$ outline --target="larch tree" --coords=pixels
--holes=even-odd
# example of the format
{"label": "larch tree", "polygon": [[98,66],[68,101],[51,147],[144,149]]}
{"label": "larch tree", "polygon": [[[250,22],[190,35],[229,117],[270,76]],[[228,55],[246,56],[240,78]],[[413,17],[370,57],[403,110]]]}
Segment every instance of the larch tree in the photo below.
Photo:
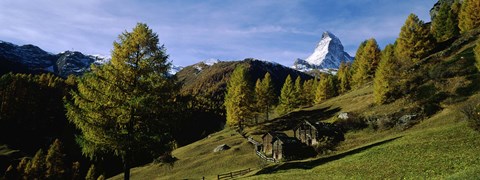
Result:
{"label": "larch tree", "polygon": [[342,61],[339,67],[337,74],[338,82],[340,83],[338,84],[339,90],[339,94],[344,93],[350,90],[351,72],[350,67],[350,63],[346,63],[343,61]]}
{"label": "larch tree", "polygon": [[315,94],[315,88],[314,88],[316,83],[314,82],[317,80],[313,79],[309,79],[311,80],[306,80],[303,84],[303,94],[305,99],[304,99],[305,101],[303,105],[310,106],[314,104]]}
{"label": "larch tree", "polygon": [[80,162],[77,161],[72,163],[71,174],[70,172],[71,176],[71,180],[78,180],[82,179],[80,175],[82,174],[80,172],[81,168],[80,170],[81,166],[80,168]]}
{"label": "larch tree", "polygon": [[396,59],[394,51],[394,45],[391,44],[386,46],[382,53],[382,58],[376,71],[374,82],[374,100],[376,104],[381,104],[388,103],[391,99],[396,89],[395,86],[395,79],[396,74],[395,74],[397,66],[396,65]]}
{"label": "larch tree", "polygon": [[36,153],[35,155],[30,162],[32,163],[26,167],[25,173],[30,180],[30,178],[32,179],[37,178],[42,179],[44,178],[45,170],[45,155],[42,149],[39,149]]}
{"label": "larch tree", "polygon": [[62,143],[57,138],[52,144],[47,152],[46,159],[46,174],[45,174],[47,179],[64,179],[65,177],[65,173],[64,162],[65,154],[63,154],[62,149]]}
{"label": "larch tree", "polygon": [[480,1],[478,0],[464,0],[459,14],[459,27],[461,31],[461,33],[464,33],[477,28],[480,27]]}
{"label": "larch tree", "polygon": [[277,109],[279,113],[280,114],[284,114],[291,111],[295,108],[295,101],[296,101],[294,85],[292,81],[292,79],[290,75],[289,74],[286,78],[282,88],[281,91],[279,99],[279,104]]}
{"label": "larch tree", "polygon": [[255,88],[255,97],[257,109],[258,112],[265,115],[265,120],[269,120],[269,118],[270,108],[274,105],[275,101],[275,95],[273,83],[270,74],[267,72],[262,80],[260,79],[257,80]]}
{"label": "larch tree", "polygon": [[27,163],[28,164],[30,160],[26,157],[23,157],[17,166],[16,169],[20,177],[21,175],[22,177],[26,174],[25,173],[27,167]]}
{"label": "larch tree", "polygon": [[121,158],[124,166],[124,179],[129,179],[131,165],[137,155],[154,157],[171,150],[171,143],[170,122],[176,117],[172,116],[174,100],[175,86],[173,78],[167,73],[170,67],[164,46],[159,44],[158,35],[151,30],[146,24],[138,23],[132,32],[123,32],[114,43],[114,47],[112,51],[112,58],[110,62],[101,66],[92,66],[91,71],[78,80],[78,89],[71,92],[72,100],[66,101],[67,117],[81,132],[78,141],[82,149],[83,154],[93,159],[104,154],[113,154]]}
{"label": "larch tree", "polygon": [[417,62],[421,59],[428,55],[434,47],[433,38],[430,32],[429,25],[420,20],[416,14],[410,14],[401,29],[399,36],[396,41],[395,51],[396,57],[403,61],[407,63],[413,63]]}
{"label": "larch tree", "polygon": [[86,176],[85,175],[85,180],[95,180],[97,179],[96,174],[97,173],[96,170],[95,166],[93,163],[88,170]]}
{"label": "larch tree", "polygon": [[373,78],[376,69],[380,60],[381,56],[381,52],[375,39],[371,39],[364,41],[366,42],[362,49],[358,49],[363,51],[360,55],[355,61],[357,63],[356,65],[356,69],[353,75],[352,76],[352,82],[356,85],[354,86],[358,87],[364,84]]}
{"label": "larch tree", "polygon": [[228,126],[235,128],[240,131],[243,131],[244,121],[251,119],[252,115],[253,93],[251,89],[251,85],[248,81],[247,67],[241,65],[237,66],[231,75],[230,79],[227,84],[227,91],[225,96],[225,100],[224,104],[226,109],[226,122]]}
{"label": "larch tree", "polygon": [[334,79],[335,78],[331,75],[323,75],[318,85],[315,92],[315,104],[319,104],[326,100],[336,96],[336,89]]}
{"label": "larch tree", "polygon": [[477,40],[477,41],[476,45],[474,49],[474,53],[476,61],[476,66],[479,71],[480,71],[480,40]]}
{"label": "larch tree", "polygon": [[361,42],[358,48],[357,49],[356,53],[355,58],[351,66],[350,71],[351,71],[350,74],[355,74],[355,73],[357,70],[359,62],[363,60],[358,60],[362,58],[363,58],[363,54],[365,46],[367,42],[366,40],[362,42]]}
{"label": "larch tree", "polygon": [[298,108],[304,104],[306,98],[304,93],[303,92],[303,83],[300,76],[297,76],[297,77],[294,84],[294,91],[296,99],[295,100],[294,104],[294,108]]}
{"label": "larch tree", "polygon": [[431,27],[431,32],[438,42],[441,42],[449,39],[459,34],[458,23],[458,17],[459,9],[460,7],[459,2],[455,1],[451,4],[446,2],[442,3],[438,12],[434,19],[432,20]]}

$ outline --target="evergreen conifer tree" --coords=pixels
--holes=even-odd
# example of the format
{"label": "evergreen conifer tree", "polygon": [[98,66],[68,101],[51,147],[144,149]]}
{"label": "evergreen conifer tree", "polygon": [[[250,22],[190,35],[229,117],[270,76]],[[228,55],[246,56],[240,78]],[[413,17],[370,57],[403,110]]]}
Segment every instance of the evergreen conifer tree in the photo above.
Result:
{"label": "evergreen conifer tree", "polygon": [[476,61],[476,66],[479,71],[480,71],[480,40],[477,40],[477,41],[476,45],[474,49],[474,53]]}
{"label": "evergreen conifer tree", "polygon": [[82,179],[80,172],[80,162],[77,161],[72,163],[71,174],[71,179],[74,180],[78,180]]}
{"label": "evergreen conifer tree", "polygon": [[413,14],[410,14],[401,29],[399,36],[396,41],[395,51],[396,57],[403,61],[412,62],[417,62],[421,59],[428,55],[433,48],[434,44],[432,38],[433,38],[430,33],[429,26],[419,19],[417,15]]}
{"label": "evergreen conifer tree", "polygon": [[279,99],[279,103],[278,110],[279,114],[284,114],[291,111],[295,108],[295,91],[291,76],[289,75],[288,75],[283,85]]}
{"label": "evergreen conifer tree", "polygon": [[251,89],[251,85],[249,84],[248,79],[247,68],[241,65],[237,66],[231,75],[230,79],[227,85],[227,92],[225,96],[225,103],[227,122],[228,126],[236,128],[241,131],[243,130],[244,122],[252,118],[252,111],[251,106],[253,102],[253,94]]}
{"label": "evergreen conifer tree", "polygon": [[82,133],[78,140],[82,148],[82,153],[91,158],[106,153],[112,153],[122,159],[124,168],[124,179],[130,179],[130,166],[136,155],[149,155],[153,157],[166,151],[170,151],[171,134],[168,125],[176,118],[172,113],[174,109],[174,96],[175,90],[174,79],[167,73],[170,67],[164,46],[160,46],[158,36],[146,24],[138,23],[132,32],[123,32],[114,43],[111,62],[100,66],[91,66],[92,71],[78,80],[78,90],[71,93],[73,101],[67,101],[66,106],[68,118]]}
{"label": "evergreen conifer tree", "polygon": [[297,76],[297,77],[294,84],[294,93],[296,98],[294,100],[294,108],[298,108],[304,104],[305,100],[305,94],[303,92],[303,84],[300,76]]}
{"label": "evergreen conifer tree", "polygon": [[346,92],[350,90],[351,73],[350,68],[350,63],[346,63],[343,61],[342,61],[339,67],[337,74],[337,76],[339,84],[338,83],[339,89],[339,93],[341,94]]}
{"label": "evergreen conifer tree", "polygon": [[459,4],[456,0],[453,4],[447,3],[442,3],[438,12],[434,19],[432,21],[431,29],[433,36],[438,40],[436,41],[441,42],[449,39],[453,37],[459,33],[458,24],[458,20]]}
{"label": "evergreen conifer tree", "polygon": [[396,89],[395,86],[395,82],[396,60],[394,50],[394,46],[390,44],[391,45],[387,45],[382,53],[382,59],[376,72],[374,83],[374,99],[376,104],[383,104],[389,102]]}
{"label": "evergreen conifer tree", "polygon": [[17,169],[18,174],[23,177],[25,175],[25,171],[28,163],[29,163],[29,159],[27,157],[23,157],[17,166],[16,171]]}
{"label": "evergreen conifer tree", "polygon": [[274,103],[275,95],[273,83],[271,79],[271,75],[267,72],[264,77],[263,80],[258,79],[256,83],[255,90],[255,95],[257,110],[260,114],[264,114],[265,116],[265,120],[269,120],[269,114],[270,108]]}
{"label": "evergreen conifer tree", "polygon": [[380,60],[381,55],[380,50],[377,43],[375,39],[368,39],[362,49],[358,49],[363,51],[360,55],[355,61],[356,65],[356,70],[352,76],[352,82],[356,85],[354,86],[358,87],[364,84],[373,78],[375,70],[377,67]]}
{"label": "evergreen conifer tree", "polygon": [[28,177],[33,178],[43,179],[44,178],[45,170],[45,154],[44,154],[42,149],[39,149],[36,153],[35,155],[30,162],[32,163],[28,166],[28,164],[25,171]]}
{"label": "evergreen conifer tree", "polygon": [[17,171],[14,167],[13,165],[9,165],[6,170],[5,173],[4,178],[7,180],[21,179],[20,178],[20,177]]}
{"label": "evergreen conifer tree", "polygon": [[85,180],[94,180],[98,179],[96,177],[96,169],[94,164],[92,164],[88,170],[86,175]]}
{"label": "evergreen conifer tree", "polygon": [[330,75],[323,75],[321,79],[317,88],[315,92],[315,104],[319,104],[326,100],[335,96],[336,94],[336,90],[335,86],[334,77]]}
{"label": "evergreen conifer tree", "polygon": [[310,106],[314,104],[315,94],[315,79],[311,79],[306,81],[303,83],[303,93],[304,99],[305,101],[303,105],[308,106]]}
{"label": "evergreen conifer tree", "polygon": [[47,153],[46,160],[46,178],[51,179],[64,179],[65,177],[64,161],[65,155],[62,151],[62,143],[57,138],[52,144],[49,149]]}
{"label": "evergreen conifer tree", "polygon": [[359,62],[363,61],[359,59],[363,58],[364,49],[367,42],[367,40],[366,40],[362,42],[361,42],[358,48],[357,49],[355,57],[355,60],[353,62],[350,70],[351,70],[350,74],[355,74],[355,73],[357,70]]}
{"label": "evergreen conifer tree", "polygon": [[464,33],[474,29],[480,27],[480,1],[478,0],[464,0],[459,14],[459,27],[461,31],[461,33]]}

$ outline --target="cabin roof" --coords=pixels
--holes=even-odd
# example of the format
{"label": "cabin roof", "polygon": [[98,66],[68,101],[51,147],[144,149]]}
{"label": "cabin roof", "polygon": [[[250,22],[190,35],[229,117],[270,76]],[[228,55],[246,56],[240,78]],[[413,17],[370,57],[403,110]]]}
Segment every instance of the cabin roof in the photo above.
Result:
{"label": "cabin roof", "polygon": [[321,128],[323,127],[325,123],[320,121],[318,122],[312,123],[306,120],[304,120],[304,121],[293,128],[293,129],[295,132],[298,128],[304,124],[306,124],[312,127],[317,130],[319,129],[323,129]]}
{"label": "cabin roof", "polygon": [[278,137],[288,137],[285,133],[276,131],[272,131],[272,132],[265,133],[262,137],[262,139],[267,135],[269,134],[272,135],[272,136],[274,139]]}
{"label": "cabin roof", "polygon": [[284,143],[285,144],[293,144],[300,143],[299,140],[293,137],[282,137],[284,136],[280,137],[274,138],[276,139],[272,142],[274,143],[275,141],[279,141]]}

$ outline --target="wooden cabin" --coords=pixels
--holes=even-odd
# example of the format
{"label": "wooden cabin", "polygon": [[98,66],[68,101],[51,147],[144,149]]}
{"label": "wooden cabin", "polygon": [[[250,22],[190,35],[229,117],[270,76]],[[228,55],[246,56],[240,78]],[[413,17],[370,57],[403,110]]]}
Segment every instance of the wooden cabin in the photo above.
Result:
{"label": "wooden cabin", "polygon": [[315,125],[307,121],[304,121],[293,129],[294,133],[294,137],[301,141],[303,143],[309,145],[307,146],[312,146],[318,144],[318,126]]}
{"label": "wooden cabin", "polygon": [[289,160],[293,159],[298,156],[298,152],[299,154],[301,149],[302,145],[299,140],[293,137],[283,136],[279,136],[274,140],[272,150],[273,154],[272,154],[274,159],[279,160]]}
{"label": "wooden cabin", "polygon": [[333,124],[329,123],[320,122],[312,123],[308,121],[304,121],[293,129],[294,133],[294,137],[301,141],[303,143],[308,145],[309,146],[314,146],[318,144],[318,143],[326,138],[330,139],[336,142],[343,141],[344,139],[344,135],[340,128],[339,128]]}
{"label": "wooden cabin", "polygon": [[285,133],[281,132],[268,132],[262,136],[262,138],[263,144],[262,142],[263,148],[263,153],[268,156],[272,155],[273,151],[273,144],[275,140],[279,137],[288,137]]}

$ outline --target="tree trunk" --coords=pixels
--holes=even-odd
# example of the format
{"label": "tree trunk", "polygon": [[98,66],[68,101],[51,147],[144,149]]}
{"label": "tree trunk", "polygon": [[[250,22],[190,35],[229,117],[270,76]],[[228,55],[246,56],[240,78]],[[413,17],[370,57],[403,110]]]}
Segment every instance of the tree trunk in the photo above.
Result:
{"label": "tree trunk", "polygon": [[126,158],[125,157],[123,161],[124,165],[123,163],[124,167],[124,180],[129,180],[130,178],[130,165],[128,160],[127,159],[129,157],[126,157]]}

